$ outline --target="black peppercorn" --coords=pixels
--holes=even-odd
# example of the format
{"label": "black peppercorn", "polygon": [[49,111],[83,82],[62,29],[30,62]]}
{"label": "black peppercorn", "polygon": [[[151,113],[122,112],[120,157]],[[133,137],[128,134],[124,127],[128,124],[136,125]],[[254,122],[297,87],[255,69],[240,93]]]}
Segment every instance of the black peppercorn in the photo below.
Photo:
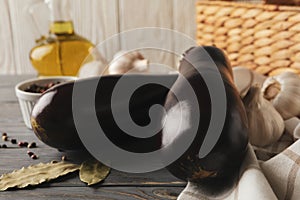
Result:
{"label": "black peppercorn", "polygon": [[23,147],[24,145],[24,143],[20,141],[18,144],[19,147]]}
{"label": "black peppercorn", "polygon": [[17,144],[17,140],[15,139],[11,139],[11,143],[13,144]]}
{"label": "black peppercorn", "polygon": [[35,160],[36,159],[38,159],[38,156],[34,154],[30,156],[32,157],[31,158]]}
{"label": "black peppercorn", "polygon": [[22,142],[22,141],[18,143],[18,146],[21,147],[27,147],[28,146],[28,142]]}
{"label": "black peppercorn", "polygon": [[44,92],[55,85],[61,83],[59,82],[50,82],[50,83],[42,85],[33,84],[29,86],[25,89],[26,92],[37,93],[42,93]]}
{"label": "black peppercorn", "polygon": [[31,143],[26,146],[29,148],[36,148],[36,143],[34,142]]}
{"label": "black peppercorn", "polygon": [[34,156],[34,153],[30,151],[27,151],[27,154],[31,157],[33,154]]}

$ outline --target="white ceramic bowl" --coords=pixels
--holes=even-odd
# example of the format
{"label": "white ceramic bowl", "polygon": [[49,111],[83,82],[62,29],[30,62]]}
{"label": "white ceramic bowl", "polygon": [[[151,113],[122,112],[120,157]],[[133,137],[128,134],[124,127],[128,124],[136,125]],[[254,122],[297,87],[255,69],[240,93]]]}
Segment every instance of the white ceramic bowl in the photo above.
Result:
{"label": "white ceramic bowl", "polygon": [[27,87],[33,84],[42,85],[44,85],[53,82],[65,82],[78,79],[76,77],[72,77],[62,76],[60,77],[39,78],[38,78],[27,80],[17,84],[15,87],[15,92],[19,102],[23,118],[25,124],[28,128],[32,129],[30,120],[31,114],[31,112],[35,104],[42,94],[43,93],[33,93],[24,91]]}

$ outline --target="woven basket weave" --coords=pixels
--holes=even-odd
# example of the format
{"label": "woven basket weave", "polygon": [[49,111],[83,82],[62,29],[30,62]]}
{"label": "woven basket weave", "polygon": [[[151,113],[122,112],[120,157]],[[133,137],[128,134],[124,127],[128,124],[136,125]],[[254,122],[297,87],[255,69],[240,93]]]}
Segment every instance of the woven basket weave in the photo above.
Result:
{"label": "woven basket weave", "polygon": [[208,1],[199,1],[197,4],[197,41],[199,45],[214,45],[226,51],[233,66],[244,66],[266,75],[273,76],[281,73],[285,71],[291,71],[300,74],[300,7],[294,6],[284,6],[260,4],[254,4],[234,2]]}

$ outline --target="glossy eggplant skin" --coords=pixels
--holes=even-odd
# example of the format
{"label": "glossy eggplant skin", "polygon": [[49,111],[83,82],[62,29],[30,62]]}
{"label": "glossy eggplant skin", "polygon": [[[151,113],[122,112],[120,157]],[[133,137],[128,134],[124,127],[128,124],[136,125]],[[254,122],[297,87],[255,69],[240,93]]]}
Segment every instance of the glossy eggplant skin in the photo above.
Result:
{"label": "glossy eggplant skin", "polygon": [[[229,62],[224,53],[219,48],[208,46],[196,47],[192,48],[185,53],[180,65],[179,71],[188,81],[191,85],[197,97],[200,113],[200,119],[199,124],[194,124],[190,123],[190,127],[198,125],[198,130],[195,138],[190,146],[181,157],[167,167],[170,172],[177,177],[186,181],[207,183],[212,180],[212,182],[230,177],[237,172],[246,153],[248,141],[248,123],[244,107],[233,81],[232,70]],[[220,73],[224,83],[227,103],[225,123],[220,137],[210,153],[203,158],[199,158],[199,151],[205,137],[210,122],[211,110],[211,101],[207,86],[203,78],[195,68],[207,67],[207,62],[202,62],[203,56],[201,48],[204,48],[216,65]],[[165,107],[167,111],[174,107],[179,103],[175,96],[170,92],[166,99]],[[172,138],[168,138],[168,141],[172,140],[174,142],[181,139],[184,134],[191,134],[191,128],[180,133]],[[173,90],[184,91],[183,82],[179,77],[173,86]],[[193,119],[195,110],[191,104],[191,108],[183,111]],[[197,62],[193,63],[188,62],[186,58],[192,55]],[[162,132],[162,138],[166,137],[165,126]],[[189,102],[188,96],[185,102]],[[162,146],[167,145],[162,142]]]}
{"label": "glossy eggplant skin", "polygon": [[[146,125],[150,123],[149,112],[149,108],[154,104],[159,104],[163,106],[167,93],[177,78],[178,74],[166,75],[139,75],[110,75],[101,77],[96,90],[95,99],[95,109],[99,124],[106,135],[112,142],[121,148],[133,152],[150,152],[160,148],[160,140],[161,134],[158,133],[148,138],[142,138],[134,137],[123,132],[118,126],[113,118],[111,106],[111,99],[113,91],[120,78],[127,83],[137,82],[140,80],[149,80],[151,84],[147,84],[140,87],[133,93],[128,106],[122,98],[118,99],[118,111],[121,115],[129,106],[129,111],[133,121],[140,126]],[[54,87],[45,92],[35,105],[32,112],[31,121],[33,130],[39,139],[49,146],[62,150],[76,150],[85,149],[78,135],[73,118],[72,107],[72,100],[74,84],[89,85],[89,83],[99,79],[97,76],[96,78],[85,79],[61,84]],[[78,108],[81,113],[90,112],[89,105],[81,104]],[[156,83],[158,79],[165,81],[168,87],[164,87]],[[160,127],[161,116],[158,116],[155,123]]]}

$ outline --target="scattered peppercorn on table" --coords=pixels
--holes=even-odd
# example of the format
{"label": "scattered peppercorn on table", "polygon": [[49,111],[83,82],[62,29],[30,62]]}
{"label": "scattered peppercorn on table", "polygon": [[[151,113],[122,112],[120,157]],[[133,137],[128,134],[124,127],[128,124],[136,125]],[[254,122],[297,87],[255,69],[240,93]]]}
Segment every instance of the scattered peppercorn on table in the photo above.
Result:
{"label": "scattered peppercorn on table", "polygon": [[[167,170],[162,170],[155,172],[143,174],[129,174],[113,170],[103,182],[91,187],[80,181],[77,172],[40,185],[23,189],[13,189],[6,191],[0,193],[0,200],[16,200],[20,199],[25,200],[45,199],[49,200],[54,199],[130,199],[176,199],[187,183],[173,177]],[[84,160],[86,153],[70,152],[61,152],[42,143],[38,139],[32,131],[27,129],[23,121],[19,105],[15,95],[14,86],[21,81],[34,77],[28,75],[16,76],[4,75],[0,77],[0,133],[7,132],[8,141],[0,140],[0,145],[6,145],[8,148],[0,148],[0,175],[31,165],[41,163],[47,163],[56,160],[66,159],[79,164]],[[36,143],[37,147],[35,148],[21,147],[17,145],[20,142]],[[38,156],[34,160],[29,154]],[[17,143],[10,141],[16,139]]]}

